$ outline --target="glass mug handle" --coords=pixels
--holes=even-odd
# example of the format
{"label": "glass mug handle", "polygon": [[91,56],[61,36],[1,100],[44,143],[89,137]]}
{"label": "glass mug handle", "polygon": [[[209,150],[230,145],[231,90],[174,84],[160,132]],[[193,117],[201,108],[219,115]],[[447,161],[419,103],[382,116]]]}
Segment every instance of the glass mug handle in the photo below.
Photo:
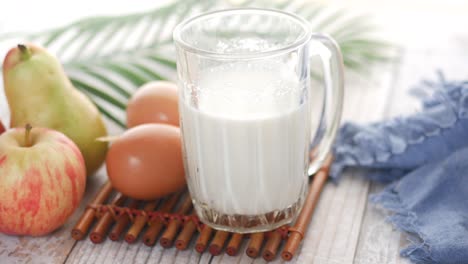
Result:
{"label": "glass mug handle", "polygon": [[320,122],[317,139],[320,143],[313,151],[311,156],[312,158],[307,174],[312,175],[318,171],[322,165],[330,151],[338,130],[340,124],[343,104],[344,90],[344,69],[342,55],[338,44],[329,36],[321,34],[312,34],[309,44],[309,51],[311,56],[318,55],[322,62],[325,86],[324,110]]}

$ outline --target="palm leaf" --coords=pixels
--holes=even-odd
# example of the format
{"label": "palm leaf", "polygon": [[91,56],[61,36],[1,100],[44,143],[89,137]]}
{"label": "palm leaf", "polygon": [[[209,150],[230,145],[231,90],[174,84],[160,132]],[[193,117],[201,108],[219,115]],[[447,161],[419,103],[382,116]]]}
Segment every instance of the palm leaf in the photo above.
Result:
{"label": "palm leaf", "polygon": [[[101,16],[86,18],[61,27],[32,34],[24,33],[11,33],[0,35],[0,42],[14,38],[40,44],[57,54],[72,82],[76,87],[90,96],[104,116],[121,127],[125,127],[124,115],[127,101],[136,88],[151,80],[174,80],[176,67],[172,42],[172,30],[176,24],[195,14],[220,8],[231,7],[234,5],[222,0],[175,0],[168,4],[149,11],[119,16]],[[334,37],[340,45],[343,52],[345,65],[350,69],[359,71],[368,68],[369,64],[389,59],[384,51],[391,46],[372,37],[374,28],[367,17],[347,17],[345,10],[338,10],[300,1],[285,1],[273,3],[265,0],[250,0],[235,6],[271,8],[284,10],[298,14],[309,20],[314,30],[327,33]]]}

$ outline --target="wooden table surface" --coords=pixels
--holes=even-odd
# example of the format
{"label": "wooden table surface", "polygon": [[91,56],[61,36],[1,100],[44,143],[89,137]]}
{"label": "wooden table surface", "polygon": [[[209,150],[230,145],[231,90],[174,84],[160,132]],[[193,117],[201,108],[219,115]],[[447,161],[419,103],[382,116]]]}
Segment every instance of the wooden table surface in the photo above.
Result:
{"label": "wooden table surface", "polygon": [[[330,183],[326,185],[304,241],[298,255],[289,263],[342,264],[353,263],[366,264],[382,263],[393,264],[410,262],[399,257],[399,250],[408,243],[404,235],[385,222],[385,213],[378,209],[368,202],[368,196],[382,189],[381,185],[367,181],[359,172],[347,172],[337,186]],[[377,120],[417,110],[416,101],[408,96],[408,89],[419,82],[422,78],[435,78],[435,70],[440,69],[444,71],[449,79],[468,79],[468,34],[457,33],[433,34],[426,28],[426,34],[418,41],[416,37],[420,33],[415,31],[412,42],[401,40],[397,53],[398,60],[369,69],[369,73],[362,76],[347,72],[344,120],[363,123]],[[107,240],[101,244],[95,245],[88,239],[76,243],[70,236],[71,229],[98,188],[106,179],[105,171],[101,170],[97,175],[89,179],[84,200],[79,208],[63,228],[48,236],[37,238],[8,236],[0,234],[0,263],[178,263],[265,263],[264,259],[253,260],[244,254],[246,242],[237,258],[224,255],[213,257],[208,253],[200,254],[193,249],[193,241],[188,250],[163,249],[158,245],[150,248],[140,242],[130,245],[124,242],[114,242]],[[284,263],[278,256],[273,263]]]}

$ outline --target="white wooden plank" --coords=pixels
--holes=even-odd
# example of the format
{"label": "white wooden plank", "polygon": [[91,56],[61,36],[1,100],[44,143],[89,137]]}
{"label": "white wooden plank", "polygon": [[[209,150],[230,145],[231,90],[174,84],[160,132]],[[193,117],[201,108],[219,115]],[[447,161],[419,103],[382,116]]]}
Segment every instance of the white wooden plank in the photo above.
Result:
{"label": "white wooden plank", "polygon": [[[296,263],[353,263],[354,252],[358,239],[367,196],[369,183],[355,173],[351,174],[344,175],[338,185],[327,184],[318,206],[298,257]],[[359,80],[347,89],[354,89],[347,99],[354,100],[345,106],[345,120],[357,122],[366,122],[373,121],[382,117],[393,74],[390,64],[377,69],[382,72],[369,80]]]}
{"label": "white wooden plank", "polygon": [[199,236],[195,236],[193,239],[193,241],[191,243],[191,247],[186,250],[190,250],[192,252],[189,259],[188,263],[193,264],[199,263],[202,256],[202,254],[198,253],[194,248],[195,243],[198,237]]}
{"label": "white wooden plank", "polygon": [[165,252],[165,249],[160,246],[154,246],[151,251],[150,255],[149,255],[147,263],[156,264],[156,263],[160,263],[160,260]]}
{"label": "white wooden plank", "polygon": [[195,249],[194,251],[195,246],[195,242],[197,237],[196,235],[192,238],[191,242],[186,250],[180,251],[175,259],[174,263],[181,263],[194,264],[198,263],[201,255]]}
{"label": "white wooden plank", "polygon": [[[134,244],[128,244],[124,241],[116,241],[106,240],[100,244],[93,244],[90,240],[85,240],[77,243],[77,244],[67,261],[67,263],[139,263],[174,263],[175,259],[180,260],[175,263],[197,263],[198,260],[189,261],[193,253],[189,250],[178,252],[175,248],[165,249],[158,244],[152,247],[148,247],[139,241]],[[185,262],[178,262],[182,260]]]}
{"label": "white wooden plank", "polygon": [[[355,247],[357,242],[362,221],[362,217],[368,192],[368,182],[358,174],[352,174],[349,176],[354,178],[350,184],[347,191],[339,219],[343,219],[336,227],[333,246],[328,254],[330,258],[333,256],[332,262],[341,263],[352,263],[355,251]],[[349,199],[349,197],[355,197],[355,199]]]}
{"label": "white wooden plank", "polygon": [[[389,224],[385,220],[384,211],[371,209],[369,208],[373,205],[369,205],[363,221],[360,239],[355,258],[355,263],[358,264],[386,263],[391,264],[397,263],[398,259],[399,243],[393,243],[393,241],[399,241],[402,235]],[[383,189],[383,185],[372,184],[370,193],[374,193]]]}
{"label": "white wooden plank", "polygon": [[169,249],[165,249],[164,253],[163,253],[159,263],[164,264],[172,264],[176,258],[178,253],[178,249],[177,251],[176,248],[171,248]]}
{"label": "white wooden plank", "polygon": [[213,258],[208,252],[204,252],[201,256],[201,257],[199,261],[200,264],[209,264],[211,263],[211,259]]}
{"label": "white wooden plank", "polygon": [[125,245],[122,243],[110,243],[112,244],[108,247],[105,248],[108,250],[103,250],[101,254],[95,254],[98,255],[98,256],[94,262],[99,263],[104,263],[109,259],[112,252],[117,252],[124,251],[125,249]]}

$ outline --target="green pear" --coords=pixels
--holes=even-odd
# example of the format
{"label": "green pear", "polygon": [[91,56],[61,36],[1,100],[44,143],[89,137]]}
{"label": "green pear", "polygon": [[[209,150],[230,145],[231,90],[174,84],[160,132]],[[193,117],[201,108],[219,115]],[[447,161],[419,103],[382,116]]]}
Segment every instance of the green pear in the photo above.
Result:
{"label": "green pear", "polygon": [[23,127],[28,123],[35,127],[45,127],[59,131],[63,133],[76,143],[84,157],[88,175],[92,174],[102,165],[108,148],[107,143],[95,141],[96,139],[107,135],[106,127],[98,110],[91,100],[75,88],[67,76],[57,58],[42,48],[32,44],[20,45],[8,51],[3,63],[3,75],[4,87],[11,114],[11,127]]}

